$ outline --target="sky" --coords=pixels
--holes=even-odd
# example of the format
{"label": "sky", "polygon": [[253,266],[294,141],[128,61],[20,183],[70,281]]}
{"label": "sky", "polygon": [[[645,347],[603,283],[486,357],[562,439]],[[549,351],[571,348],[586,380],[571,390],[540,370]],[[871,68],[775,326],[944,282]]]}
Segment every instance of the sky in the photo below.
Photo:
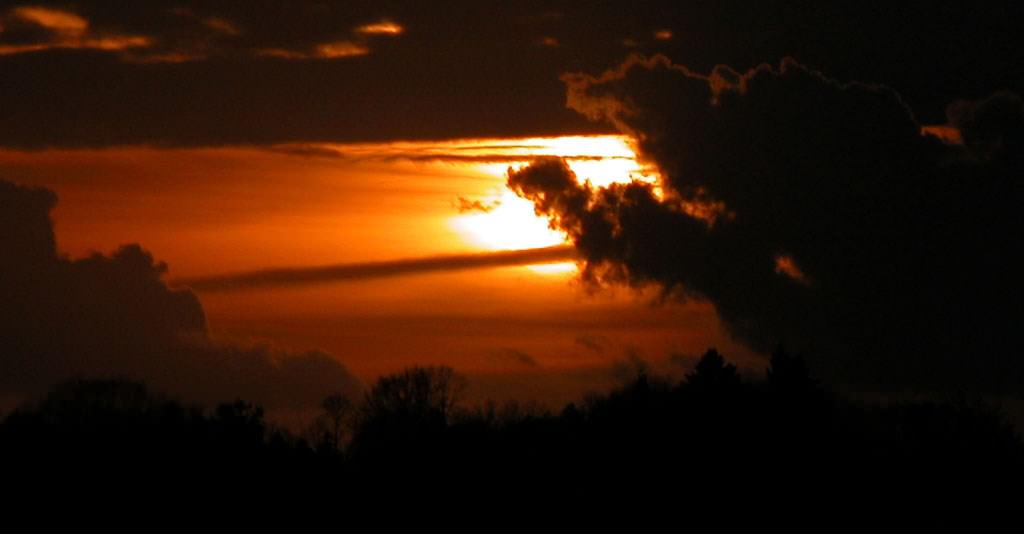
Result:
{"label": "sky", "polygon": [[[598,291],[578,281],[575,258],[562,233],[552,230],[529,203],[504,187],[507,168],[525,166],[534,155],[551,154],[573,157],[572,163],[598,180],[643,172],[622,136],[343,144],[291,147],[50,149],[41,151],[0,150],[0,168],[23,183],[49,187],[60,197],[52,213],[58,249],[73,258],[108,252],[125,243],[141,243],[168,266],[167,281],[197,290],[213,337],[244,345],[265,344],[299,350],[318,349],[336,356],[362,383],[412,365],[449,365],[472,377],[474,398],[533,400],[555,406],[610,387],[626,376],[631,357],[654,360],[668,372],[683,373],[669,358],[693,358],[713,343],[754,364],[758,357],[725,335],[706,304],[658,306],[653,291],[608,288]],[[218,278],[282,268],[305,270],[341,265],[371,266],[363,277],[329,276],[315,283],[203,284]],[[460,267],[460,256],[494,257],[493,251],[566,247],[540,265],[501,258],[494,267]],[[416,264],[399,275],[386,275],[387,266],[416,259],[441,260],[435,270]]]}
{"label": "sky", "polygon": [[378,376],[414,365],[447,364],[470,377],[470,396],[561,404],[616,384],[643,369],[678,377],[709,347],[716,347],[748,373],[760,372],[771,349],[781,341],[804,352],[823,377],[866,391],[975,389],[1019,393],[1024,367],[1008,351],[1016,316],[997,313],[1018,291],[1008,260],[1018,243],[1020,92],[1024,90],[1020,3],[762,2],[199,2],[0,2],[0,243],[7,251],[3,328],[9,340],[0,397],[14,403],[74,374],[128,374],[183,396],[204,400],[247,395],[273,408],[297,410],[336,390],[356,394]]}

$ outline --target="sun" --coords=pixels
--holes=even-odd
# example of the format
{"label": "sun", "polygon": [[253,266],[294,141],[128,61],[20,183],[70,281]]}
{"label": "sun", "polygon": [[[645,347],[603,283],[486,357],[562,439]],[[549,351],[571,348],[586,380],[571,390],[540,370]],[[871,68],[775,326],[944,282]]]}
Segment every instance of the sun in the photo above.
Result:
{"label": "sun", "polygon": [[[478,141],[466,141],[458,148],[461,154],[485,159],[489,157],[502,158],[502,162],[485,162],[475,164],[477,169],[495,178],[495,191],[492,195],[476,198],[485,209],[456,216],[451,220],[452,227],[470,243],[488,250],[511,250],[552,246],[567,243],[567,235],[551,228],[547,219],[536,214],[532,203],[516,195],[504,186],[504,181],[510,168],[517,169],[529,164],[532,159],[539,156],[554,156],[563,157],[582,183],[589,182],[596,187],[639,180],[652,183],[656,181],[656,174],[639,163],[627,137],[612,135],[598,136],[573,136],[549,138],[509,139]],[[564,272],[575,268],[575,263],[545,265],[536,272]]]}
{"label": "sun", "polygon": [[467,214],[457,217],[453,221],[453,225],[458,232],[480,247],[493,250],[514,250],[547,247],[565,243],[567,239],[564,233],[551,229],[547,220],[536,215],[533,204],[529,201],[519,197],[509,190],[505,190],[498,198],[489,200],[493,207],[490,211]]}

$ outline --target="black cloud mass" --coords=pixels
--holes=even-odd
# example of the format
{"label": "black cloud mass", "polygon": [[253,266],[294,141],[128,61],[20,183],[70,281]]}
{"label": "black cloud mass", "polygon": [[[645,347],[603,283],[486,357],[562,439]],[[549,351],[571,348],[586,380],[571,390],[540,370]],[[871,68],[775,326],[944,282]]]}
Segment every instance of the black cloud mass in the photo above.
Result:
{"label": "black cloud mass", "polygon": [[635,57],[599,76],[567,74],[568,106],[594,120],[608,121],[637,140],[640,157],[662,170],[658,186],[637,182],[600,189],[580,184],[562,160],[544,159],[509,175],[509,186],[535,203],[536,209],[569,234],[585,260],[584,277],[595,282],[661,286],[666,295],[709,299],[733,335],[755,349],[767,352],[778,342],[807,353],[820,373],[850,386],[878,390],[964,390],[1019,393],[1024,380],[1024,361],[1016,343],[1020,325],[1023,106],[1019,97],[1007,91],[978,102],[957,102],[947,108],[951,127],[957,128],[964,144],[949,144],[927,134],[895,91],[883,86],[838,82],[787,58],[777,67],[762,65],[743,74],[720,65],[704,76],[657,56]]}
{"label": "black cloud mass", "polygon": [[73,377],[120,376],[143,380],[159,388],[198,401],[215,402],[240,397],[259,401],[271,409],[295,409],[311,406],[332,392],[357,390],[359,383],[334,357],[318,352],[295,354],[263,347],[249,347],[215,341],[208,336],[205,316],[199,300],[191,291],[169,289],[162,279],[167,267],[137,245],[125,245],[109,256],[97,254],[73,261],[58,254],[49,213],[58,198],[48,189],[24,187],[0,180],[0,336],[0,395],[18,398],[40,393],[57,382]]}

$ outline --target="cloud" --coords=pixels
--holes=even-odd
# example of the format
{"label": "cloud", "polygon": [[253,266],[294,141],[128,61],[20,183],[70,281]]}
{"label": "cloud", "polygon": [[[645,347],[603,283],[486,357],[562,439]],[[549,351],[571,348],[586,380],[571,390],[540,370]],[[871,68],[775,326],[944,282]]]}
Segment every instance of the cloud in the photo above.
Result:
{"label": "cloud", "polygon": [[227,19],[220,17],[212,16],[203,19],[202,23],[207,27],[218,32],[231,36],[236,36],[241,35],[241,31],[234,23]]}
{"label": "cloud", "polygon": [[980,102],[956,104],[949,109],[951,121],[963,136],[965,146],[945,143],[923,131],[899,95],[887,87],[858,83],[841,83],[787,58],[777,67],[762,65],[743,74],[721,65],[704,76],[660,57],[634,57],[602,75],[566,74],[569,106],[592,119],[607,121],[637,140],[639,157],[661,169],[661,190],[640,182],[597,189],[580,184],[565,163],[548,157],[509,175],[508,184],[569,235],[585,262],[582,277],[597,284],[659,285],[667,297],[708,299],[736,338],[764,353],[780,342],[811,355],[822,374],[848,384],[874,388],[976,388],[988,391],[1009,391],[1024,383],[1024,359],[1016,356],[1016,304],[1020,291],[1022,171],[1022,107],[1018,96],[1004,93]]}
{"label": "cloud", "polygon": [[219,291],[266,287],[359,280],[483,268],[537,264],[561,262],[575,258],[575,250],[569,246],[554,246],[543,248],[434,256],[375,262],[341,264],[324,266],[269,269],[249,272],[174,281],[174,285],[186,286],[197,291]]}
{"label": "cloud", "polygon": [[[365,161],[390,163],[399,161],[460,164],[491,163],[529,163],[533,157],[530,153],[558,150],[551,146],[533,145],[477,146],[462,139],[463,146],[459,146],[459,141],[445,140],[432,144],[415,144],[406,142],[370,145],[338,145],[311,143],[288,143],[265,147],[268,151],[297,156],[342,159],[357,162]],[[631,161],[632,157],[617,155],[579,154],[562,157],[569,161],[580,161],[585,162],[618,160]],[[593,152],[600,152],[601,148],[594,148]]]}
{"label": "cloud", "polygon": [[[136,145],[181,146],[264,145],[307,142],[345,143],[351,142],[608,133],[608,125],[588,122],[562,105],[565,94],[557,76],[569,69],[593,71],[621,61],[625,42],[644,54],[662,51],[686,58],[690,67],[704,73],[723,62],[743,68],[790,53],[845,78],[883,80],[897,88],[926,124],[944,121],[944,106],[957,97],[989,94],[999,88],[1024,91],[1024,70],[1020,69],[1024,38],[1016,23],[1024,17],[1024,2],[993,0],[987,10],[964,0],[946,2],[942,10],[925,3],[905,6],[901,18],[871,16],[873,8],[852,2],[824,3],[811,10],[776,4],[648,2],[576,2],[561,7],[557,17],[528,2],[483,3],[462,1],[444,10],[428,2],[326,2],[315,0],[210,3],[197,0],[157,0],[125,2],[29,0],[25,3],[60,10],[88,21],[88,33],[151,38],[151,45],[114,50],[52,47],[54,32],[40,25],[5,16],[13,1],[0,8],[0,46],[46,48],[41,53],[11,53],[0,57],[5,83],[0,84],[0,146],[25,148]],[[345,41],[369,49],[369,54],[317,57],[317,46]],[[360,33],[357,28],[388,20],[406,29],[402,34]],[[654,40],[652,32],[663,28],[675,32],[671,40]],[[559,39],[558,49],[538,45],[545,36]],[[228,21],[231,26],[209,24],[214,20]],[[127,45],[108,40],[106,47]]]}
{"label": "cloud", "polygon": [[290,60],[335,59],[341,58],[363,56],[369,54],[370,50],[367,46],[348,40],[341,40],[317,44],[308,48],[298,49],[274,48],[261,48],[254,51],[256,56]]}
{"label": "cloud", "polygon": [[22,6],[11,9],[7,16],[37,25],[69,38],[78,38],[84,35],[89,25],[87,20],[73,13],[39,6]]}
{"label": "cloud", "polygon": [[959,132],[958,140],[971,149],[972,153],[984,159],[989,159],[1009,154],[1019,154],[1024,130],[1024,99],[1012,92],[1001,91],[988,98],[976,102],[959,100],[947,107],[947,115],[951,126]]}
{"label": "cloud", "polygon": [[[351,33],[341,32],[344,37],[284,46],[268,46],[239,39],[243,34],[237,23],[223,16],[201,14],[196,10],[180,6],[165,11],[162,22],[152,26],[157,35],[122,34],[109,30],[93,30],[89,20],[74,12],[42,6],[23,6],[13,8],[0,18],[0,33],[14,38],[15,42],[0,42],[0,55],[12,55],[56,49],[116,52],[121,60],[128,63],[176,63],[226,57],[251,55],[292,60],[333,59],[365,55],[371,53],[364,37],[372,35],[396,35],[403,32],[402,26],[386,20],[357,27]],[[142,20],[160,19],[149,11],[142,16]]]}
{"label": "cloud", "polygon": [[608,337],[596,334],[583,334],[575,337],[575,343],[587,349],[596,353],[602,353],[611,348],[612,342]]}
{"label": "cloud", "polygon": [[501,204],[501,200],[496,200],[491,202],[485,203],[480,200],[475,200],[471,201],[463,197],[459,196],[457,199],[458,204],[457,208],[460,213],[479,212],[484,213],[488,213],[499,207]]}
{"label": "cloud", "polygon": [[378,21],[378,22],[362,25],[355,28],[356,33],[368,35],[397,35],[401,34],[405,31],[404,27],[392,21],[385,19]]}
{"label": "cloud", "polygon": [[[98,31],[92,31],[88,20],[73,12],[39,6],[21,6],[12,8],[0,18],[0,50],[0,55],[9,55],[43,51],[53,49],[87,49],[109,51],[121,51],[138,48],[145,48],[153,45],[153,38],[141,35],[130,35]],[[14,42],[4,42],[13,35]]]}
{"label": "cloud", "polygon": [[202,306],[194,292],[169,288],[162,279],[167,267],[137,245],[125,245],[110,255],[97,254],[74,260],[58,255],[49,213],[58,200],[51,191],[0,181],[0,294],[3,298],[0,316],[0,396],[29,396],[39,394],[55,383],[71,377],[122,376],[143,380],[158,388],[194,401],[215,402],[240,397],[263,403],[270,409],[294,409],[313,406],[332,391],[355,391],[360,384],[335,358],[320,352],[293,353],[264,346],[249,346],[220,342],[209,336]]}
{"label": "cloud", "polygon": [[371,50],[367,44],[367,36],[396,36],[402,34],[405,30],[403,26],[387,19],[383,19],[377,22],[357,26],[353,30],[353,35],[347,38],[318,43],[308,47],[298,48],[260,48],[255,51],[257,56],[270,57],[291,60],[327,59],[333,59],[362,56],[370,54]]}
{"label": "cloud", "polygon": [[256,56],[283,59],[309,59],[311,56],[310,52],[280,48],[261,48],[254,52]]}
{"label": "cloud", "polygon": [[369,53],[369,49],[365,46],[346,40],[324,43],[316,46],[314,50],[314,57],[329,59],[365,55]]}
{"label": "cloud", "polygon": [[521,368],[536,368],[541,366],[536,359],[529,354],[521,350],[512,348],[503,348],[491,352],[488,356],[496,364],[500,366],[509,366]]}

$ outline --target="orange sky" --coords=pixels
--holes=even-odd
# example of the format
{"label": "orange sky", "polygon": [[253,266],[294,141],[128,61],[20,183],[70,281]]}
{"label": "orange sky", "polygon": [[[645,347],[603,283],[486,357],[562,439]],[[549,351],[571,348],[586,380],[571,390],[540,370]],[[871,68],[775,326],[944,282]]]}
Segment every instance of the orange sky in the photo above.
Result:
{"label": "orange sky", "polygon": [[[170,266],[170,278],[210,275],[274,267],[294,267],[394,259],[495,249],[547,246],[560,240],[523,200],[510,196],[504,185],[503,170],[535,155],[568,155],[579,174],[599,183],[651,174],[636,163],[623,138],[609,137],[585,139],[482,140],[442,142],[199,149],[118,148],[94,150],[0,151],[0,173],[12,180],[54,188],[60,199],[54,215],[60,249],[76,258],[93,250],[108,251],[122,243],[139,242]],[[653,305],[655,295],[623,289],[592,292],[575,280],[572,265],[560,268],[508,267],[293,287],[200,293],[214,336],[257,341],[297,349],[319,348],[336,356],[364,380],[414,364],[448,364],[471,376],[478,396],[525,398],[560,403],[615,382],[615,368],[636,355],[669,373],[682,371],[668,362],[671,354],[694,355],[715,344],[741,362],[759,365],[755,357],[726,339],[708,303]],[[459,212],[459,205],[478,201],[491,212]]]}

